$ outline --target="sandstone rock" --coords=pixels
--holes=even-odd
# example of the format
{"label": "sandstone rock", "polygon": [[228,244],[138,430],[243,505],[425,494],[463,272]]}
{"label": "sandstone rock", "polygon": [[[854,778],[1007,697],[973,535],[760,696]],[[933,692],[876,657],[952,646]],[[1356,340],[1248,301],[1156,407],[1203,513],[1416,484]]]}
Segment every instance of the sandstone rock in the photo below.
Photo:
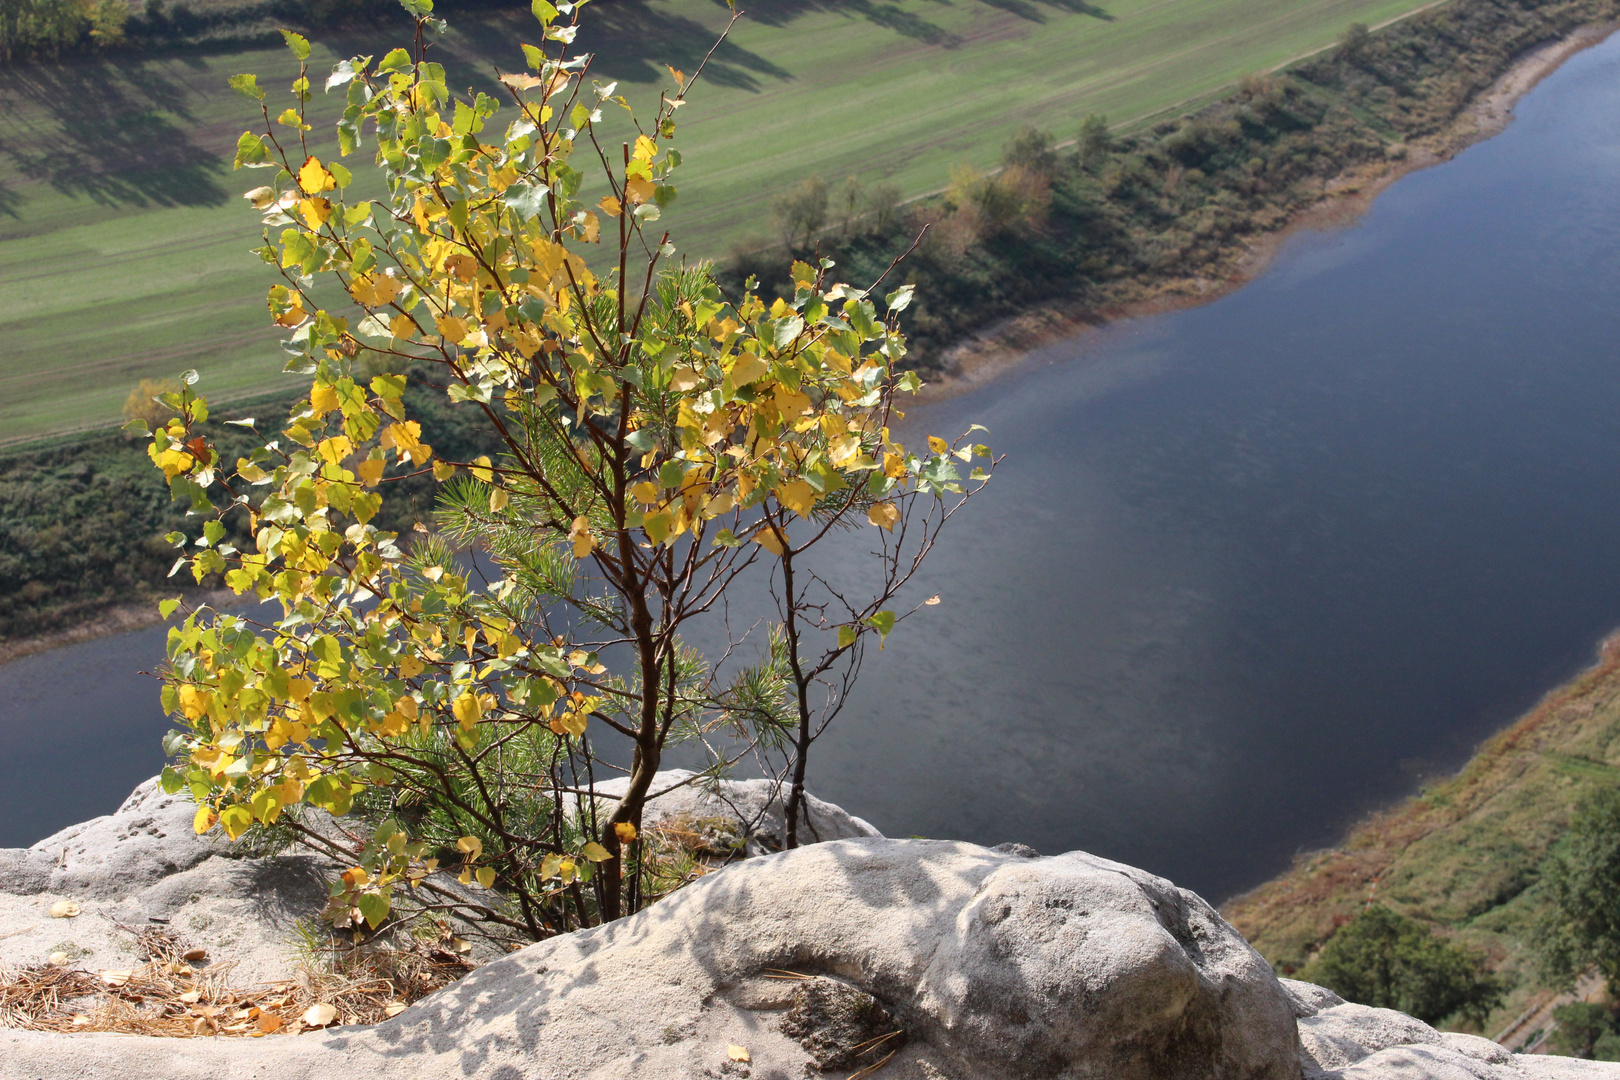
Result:
{"label": "sandstone rock", "polygon": [[1299,1025],[1304,1080],[1620,1080],[1620,1065],[1554,1057],[1516,1055],[1485,1038],[1458,1033],[1442,1033],[1403,1013],[1345,1002],[1326,989],[1291,980],[1280,980],[1301,1015]]}
{"label": "sandstone rock", "polygon": [[998,1065],[1010,1066],[1020,1075],[1046,1075],[1060,1069],[1072,1074],[1115,1078],[1189,1076],[1262,1078],[1292,1075],[1292,1056],[1279,1050],[1295,1042],[1293,1008],[1263,959],[1199,897],[1145,872],[1077,852],[1049,859],[1015,858],[984,882],[939,946],[918,990],[922,1005],[958,1047],[996,1046]]}
{"label": "sandstone rock", "polygon": [[200,838],[191,824],[197,807],[186,795],[166,796],[155,778],[142,783],[114,813],[69,827],[25,849],[0,849],[0,889],[18,896],[46,892],[100,899],[119,898],[172,874],[192,868],[212,856],[229,853],[229,846],[217,832]]}
{"label": "sandstone rock", "polygon": [[1309,983],[1297,980],[1282,978],[1279,983],[1293,1004],[1296,1017],[1301,1019],[1312,1016],[1325,1009],[1344,1004],[1344,999],[1329,989]]}
{"label": "sandstone rock", "polygon": [[[130,967],[136,948],[134,932],[151,925],[173,929],[187,944],[206,949],[211,959],[231,962],[234,986],[281,980],[294,976],[296,958],[291,947],[298,923],[318,915],[328,895],[322,876],[338,868],[328,860],[302,852],[267,858],[244,858],[217,831],[199,838],[192,825],[196,807],[187,795],[166,796],[155,777],[139,785],[115,812],[68,828],[25,849],[0,849],[0,967],[40,964],[61,953],[69,964],[94,969]],[[732,822],[739,839],[751,828],[767,841],[781,830],[782,814],[765,781],[724,782],[714,795],[679,785],[694,774],[674,769],[659,774],[655,791],[676,787],[653,807],[654,816],[688,815]],[[833,805],[811,798],[811,820],[824,836],[876,835],[876,831]],[[474,960],[491,959],[506,952],[479,937]],[[81,907],[78,917],[52,920],[50,908],[72,902]],[[452,875],[439,875],[441,887],[461,892]],[[323,831],[334,832],[329,817]]]}
{"label": "sandstone rock", "polygon": [[[722,833],[735,826],[735,838],[745,843],[750,856],[782,849],[786,838],[784,803],[788,793],[786,787],[768,779],[722,780],[708,785],[689,770],[671,769],[657,772],[643,819],[643,826],[682,819],[690,823],[720,823]],[[806,792],[806,818],[800,823],[799,840],[801,844],[860,837],[880,837],[881,833],[865,821]],[[605,796],[617,797],[628,787],[628,779],[618,778],[596,785]]]}
{"label": "sandstone rock", "polygon": [[1299,1020],[1300,1038],[1307,1076],[1313,1069],[1322,1072],[1343,1068],[1387,1048],[1441,1043],[1441,1034],[1430,1026],[1403,1013],[1351,1003],[1341,1003]]}
{"label": "sandstone rock", "polygon": [[[343,1075],[354,1080],[409,1072],[415,1080],[534,1077],[671,1080],[704,1076],[801,1077],[811,1055],[780,1027],[790,1000],[748,990],[774,969],[831,975],[875,999],[912,1037],[885,1070],[883,1080],[1007,1080],[1034,1076],[1088,1080],[1296,1080],[1300,1067],[1292,1004],[1264,963],[1201,899],[1149,874],[1081,854],[1027,860],[966,844],[869,838],[830,842],[727,866],[631,919],[538,944],[491,964],[376,1028],[254,1040],[187,1040],[181,1045],[131,1037],[75,1036],[74,1051],[84,1077],[167,1078],[274,1075],[283,1080]],[[11,1032],[0,1034],[0,1077],[47,1076],[60,1037]],[[732,1044],[748,1050],[747,1064],[728,1058]]]}
{"label": "sandstone rock", "polygon": [[[880,1080],[1541,1080],[1620,1080],[1620,1065],[1510,1054],[1487,1039],[1439,1032],[1404,1014],[1347,1003],[1322,987],[1274,977],[1266,963],[1199,897],[1142,871],[1077,852],[1045,859],[1024,847],[884,840],[866,823],[818,800],[810,803],[816,835],[849,837],[729,865],[628,920],[541,943],[490,962],[467,978],[375,1027],[251,1039],[162,1039],[0,1030],[0,1079],[210,1080],[241,1077],[448,1080],[698,1080],[701,1076],[797,1080],[809,1069],[862,1067],[861,1044],[899,1029]],[[41,963],[48,956],[96,970],[130,967],[131,941],[118,925],[173,926],[212,960],[231,959],[245,982],[287,977],[291,926],[323,903],[322,865],[311,856],[233,859],[191,832],[189,803],[166,799],[149,783],[117,811],[29,848],[0,852],[0,964]],[[650,821],[706,821],[760,849],[781,842],[781,802],[765,780],[669,790],[648,812]],[[79,915],[52,919],[49,910],[61,900],[78,904]],[[658,791],[691,776],[660,774]]]}

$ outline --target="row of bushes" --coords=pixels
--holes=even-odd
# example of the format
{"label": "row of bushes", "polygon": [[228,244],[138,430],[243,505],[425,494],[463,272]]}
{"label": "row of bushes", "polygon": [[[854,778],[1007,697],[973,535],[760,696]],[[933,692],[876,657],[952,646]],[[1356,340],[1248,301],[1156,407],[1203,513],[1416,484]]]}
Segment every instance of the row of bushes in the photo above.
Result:
{"label": "row of bushes", "polygon": [[1066,297],[1097,308],[1149,294],[1169,282],[1227,277],[1251,237],[1278,227],[1321,199],[1327,182],[1350,169],[1404,154],[1407,142],[1442,131],[1526,49],[1587,24],[1616,18],[1616,0],[1457,0],[1370,35],[1355,27],[1337,49],[1287,71],[1245,80],[1236,93],[1198,113],[1115,139],[1098,116],[1065,133],[1024,129],[1010,140],[1001,170],[989,175],[961,166],[943,195],[897,209],[892,188],[861,194],[853,181],[835,189],[813,180],[783,195],[776,206],[783,245],[743,244],[726,261],[733,285],[753,274],[768,288],[788,289],[784,246],[800,257],[813,252],[835,260],[847,281],[872,280],[928,226],[927,234],[902,273],[919,288],[906,322],[920,368],[937,370],[943,349],[969,331],[1036,303]]}
{"label": "row of bushes", "polygon": [[103,47],[120,44],[124,39],[130,10],[127,0],[0,0],[0,63],[12,63],[24,59],[52,57],[86,47]]}
{"label": "row of bushes", "polygon": [[[91,0],[0,0],[0,63],[60,59],[63,55],[108,50],[141,51],[208,42],[215,45],[261,40],[278,42],[277,27],[288,26],[311,30],[397,13],[397,0],[237,0],[231,3],[211,3],[200,10],[183,0]],[[462,0],[463,7],[486,0]]]}
{"label": "row of bushes", "polygon": [[[0,456],[0,640],[24,638],[90,620],[110,606],[175,594],[190,577],[167,578],[177,553],[162,536],[186,528],[183,504],[172,502],[163,476],[147,458],[146,443],[113,432],[58,446]],[[425,382],[431,373],[416,372],[405,394],[410,415],[423,423],[424,441],[454,460],[467,460],[496,449],[479,441],[484,429]],[[290,399],[266,399],[217,411],[207,433],[228,463],[256,444],[246,432],[223,421],[245,417],[284,418]],[[434,484],[425,474],[391,486],[377,524],[402,533],[431,513]],[[253,545],[244,515],[227,518],[237,532],[230,542],[250,551]]]}

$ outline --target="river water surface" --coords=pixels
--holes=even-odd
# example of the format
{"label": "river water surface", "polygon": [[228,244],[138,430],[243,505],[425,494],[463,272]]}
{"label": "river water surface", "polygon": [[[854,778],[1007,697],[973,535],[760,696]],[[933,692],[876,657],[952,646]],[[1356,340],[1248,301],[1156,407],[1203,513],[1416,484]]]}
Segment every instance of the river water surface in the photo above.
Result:
{"label": "river water surface", "polygon": [[[892,834],[1026,842],[1047,853],[1078,847],[1154,870],[1218,900],[1260,882],[1302,849],[1331,843],[1353,819],[1461,763],[1478,743],[1592,658],[1594,644],[1620,617],[1620,37],[1573,58],[1523,101],[1505,134],[1392,186],[1354,228],[1296,238],[1260,280],[1206,307],[1119,325],[1044,352],[1017,374],[912,416],[941,434],[980,421],[1007,462],[929,563],[917,595],[943,595],[874,656],[842,722],[818,748],[812,786]],[[115,804],[161,764],[156,684],[135,673],[161,657],[161,628],[74,646],[0,667],[0,844],[22,844]]]}

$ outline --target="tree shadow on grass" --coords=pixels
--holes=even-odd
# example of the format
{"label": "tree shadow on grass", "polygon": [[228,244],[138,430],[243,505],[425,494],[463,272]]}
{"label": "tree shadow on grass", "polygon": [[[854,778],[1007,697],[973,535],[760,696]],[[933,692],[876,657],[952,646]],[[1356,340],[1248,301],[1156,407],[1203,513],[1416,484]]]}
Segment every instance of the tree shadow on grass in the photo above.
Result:
{"label": "tree shadow on grass", "polygon": [[[953,49],[962,43],[960,37],[889,0],[780,0],[748,10],[748,19],[779,29],[812,12],[829,12],[864,18],[873,24],[920,43]],[[934,0],[949,6],[951,0]],[[726,0],[714,0],[723,7]]]}
{"label": "tree shadow on grass", "polygon": [[[925,44],[954,48],[963,42],[959,36],[905,9],[892,0],[780,0],[757,10],[749,9],[748,18],[773,27],[784,27],[808,13],[825,11],[863,17],[874,24]],[[980,0],[986,6],[1006,11],[1031,22],[1042,23],[1047,22],[1047,14],[1041,8],[1042,3],[1066,13],[1087,15],[1105,21],[1112,21],[1114,17],[1102,8],[1083,0]],[[952,6],[959,0],[930,0],[937,6]],[[725,0],[714,0],[718,4],[724,5]]]}
{"label": "tree shadow on grass", "polygon": [[[1083,0],[1043,0],[1045,3],[1071,13],[1086,15],[1104,21],[1113,22],[1116,17],[1104,9]],[[991,0],[984,0],[987,4]]]}
{"label": "tree shadow on grass", "polygon": [[[34,127],[0,139],[0,151],[17,173],[72,197],[86,197],[101,205],[148,207],[219,205],[229,197],[221,181],[229,170],[219,151],[198,145],[184,124],[193,119],[183,104],[190,90],[149,66],[97,60],[69,64],[20,66],[0,75],[0,107],[16,116],[24,110],[39,118]],[[0,212],[6,212],[7,202],[0,196]]]}
{"label": "tree shadow on grass", "polygon": [[[691,75],[713,47],[715,51],[703,73],[703,79],[716,85],[756,92],[764,89],[763,80],[791,81],[791,73],[758,54],[727,40],[715,49],[717,30],[692,19],[670,13],[664,6],[647,0],[621,0],[591,8],[571,53],[594,53],[590,72],[599,79],[641,84],[671,82],[666,64]],[[517,41],[538,39],[536,24],[496,19],[466,19],[455,25],[456,42],[437,57],[445,65],[453,86],[493,82],[492,62],[510,70],[523,62],[516,52]]]}

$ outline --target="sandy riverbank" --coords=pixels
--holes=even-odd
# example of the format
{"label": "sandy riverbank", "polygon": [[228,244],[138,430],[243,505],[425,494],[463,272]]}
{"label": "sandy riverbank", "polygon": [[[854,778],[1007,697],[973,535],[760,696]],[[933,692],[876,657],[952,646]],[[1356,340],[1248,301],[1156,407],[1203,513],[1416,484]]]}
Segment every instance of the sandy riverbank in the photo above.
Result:
{"label": "sandy riverbank", "polygon": [[[0,664],[54,649],[106,636],[145,628],[163,621],[158,611],[158,598],[112,605],[89,619],[62,630],[47,634],[11,640],[0,640]],[[215,592],[187,593],[185,599],[188,604],[218,604],[237,599],[227,589]]]}
{"label": "sandy riverbank", "polygon": [[1320,201],[1290,218],[1282,227],[1249,239],[1245,247],[1234,250],[1226,272],[1221,277],[1202,277],[1135,285],[1123,283],[1124,297],[1100,306],[1078,300],[1051,301],[994,323],[944,351],[943,364],[948,374],[926,385],[918,397],[924,402],[946,399],[974,389],[1086,333],[1116,321],[1166,313],[1208,303],[1232,292],[1263,274],[1290,237],[1302,230],[1323,231],[1350,226],[1390,184],[1409,174],[1447,161],[1469,146],[1500,133],[1511,120],[1515,104],[1571,56],[1608,38],[1620,24],[1582,27],[1561,39],[1544,43],[1523,54],[1488,90],[1474,99],[1443,132],[1406,144],[1404,156],[1346,171],[1324,183]]}

